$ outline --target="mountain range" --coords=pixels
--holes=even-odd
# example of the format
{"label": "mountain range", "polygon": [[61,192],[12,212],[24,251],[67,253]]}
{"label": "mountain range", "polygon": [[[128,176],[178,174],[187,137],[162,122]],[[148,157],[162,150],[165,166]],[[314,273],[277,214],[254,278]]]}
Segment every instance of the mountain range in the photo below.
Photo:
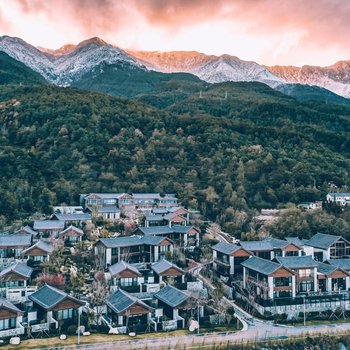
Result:
{"label": "mountain range", "polygon": [[350,61],[342,61],[328,67],[306,66],[301,67],[283,66],[276,66],[270,67],[261,65],[255,62],[245,61],[231,55],[207,55],[193,51],[155,52],[124,50],[109,44],[97,37],[86,40],[76,45],[66,45],[57,50],[51,50],[39,47],[37,48],[18,38],[3,35],[0,39],[0,49],[11,57],[38,73],[49,82],[61,86],[70,86],[117,95],[128,97],[155,89],[159,81],[179,80],[194,81],[198,78],[206,83],[219,83],[229,81],[253,81],[260,82],[291,96],[309,99],[338,100],[334,94],[350,99]]}

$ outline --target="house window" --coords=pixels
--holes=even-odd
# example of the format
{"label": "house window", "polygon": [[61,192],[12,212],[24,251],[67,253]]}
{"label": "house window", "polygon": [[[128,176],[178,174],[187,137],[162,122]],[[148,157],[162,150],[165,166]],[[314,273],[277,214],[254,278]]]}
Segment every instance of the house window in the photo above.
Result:
{"label": "house window", "polygon": [[44,261],[44,256],[33,256],[33,260],[37,262],[40,262]]}
{"label": "house window", "polygon": [[16,327],[16,318],[9,318],[11,319],[6,319],[0,320],[0,330],[4,330],[14,328]]}
{"label": "house window", "polygon": [[111,255],[117,255],[118,253],[118,248],[112,248],[111,251]]}
{"label": "house window", "polygon": [[137,285],[137,278],[121,278],[120,281],[120,286],[125,286],[123,287],[129,286],[133,286]]}
{"label": "house window", "polygon": [[58,310],[58,319],[60,320],[69,319],[73,317],[73,310],[71,307],[70,309]]}
{"label": "house window", "polygon": [[168,246],[164,245],[163,246],[159,246],[159,251],[162,252],[167,252],[168,250]]}
{"label": "house window", "polygon": [[300,269],[299,272],[299,277],[312,277],[313,275],[312,270],[310,269]]}

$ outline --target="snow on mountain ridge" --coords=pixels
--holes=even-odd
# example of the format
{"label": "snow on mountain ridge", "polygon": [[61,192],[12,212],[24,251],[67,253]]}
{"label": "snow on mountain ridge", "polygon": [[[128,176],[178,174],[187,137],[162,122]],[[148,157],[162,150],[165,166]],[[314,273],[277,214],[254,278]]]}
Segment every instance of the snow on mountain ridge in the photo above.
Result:
{"label": "snow on mountain ridge", "polygon": [[78,80],[85,74],[103,62],[108,64],[121,63],[128,65],[135,66],[141,69],[146,69],[132,57],[122,50],[106,43],[102,40],[98,38],[92,38],[84,41],[75,46],[74,50],[60,55],[56,55],[41,51],[21,39],[6,36],[0,37],[0,49],[15,59],[23,63],[35,71],[41,74],[44,78],[53,83],[62,86],[68,86],[74,81]]}

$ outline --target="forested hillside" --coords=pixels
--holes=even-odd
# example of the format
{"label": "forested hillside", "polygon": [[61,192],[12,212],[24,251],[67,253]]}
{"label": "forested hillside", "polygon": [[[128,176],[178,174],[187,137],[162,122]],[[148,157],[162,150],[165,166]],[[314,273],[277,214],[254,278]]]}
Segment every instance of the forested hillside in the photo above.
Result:
{"label": "forested hillside", "polygon": [[50,212],[50,206],[62,203],[70,204],[77,203],[79,193],[94,192],[146,192],[150,191],[176,193],[186,206],[198,208],[209,218],[220,218],[228,230],[234,216],[241,211],[253,208],[273,207],[289,202],[321,200],[328,189],[328,183],[332,182],[340,187],[349,184],[350,108],[331,104],[300,103],[260,83],[227,83],[211,85],[190,81],[176,81],[159,83],[157,91],[140,95],[134,101],[77,90],[46,85],[10,84],[0,86],[0,167],[1,171],[0,204],[1,224],[37,211]]}

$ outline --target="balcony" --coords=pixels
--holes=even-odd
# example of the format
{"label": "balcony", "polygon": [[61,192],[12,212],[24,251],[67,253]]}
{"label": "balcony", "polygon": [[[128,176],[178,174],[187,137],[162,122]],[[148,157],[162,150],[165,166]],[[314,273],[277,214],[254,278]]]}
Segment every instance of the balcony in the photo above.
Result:
{"label": "balcony", "polygon": [[14,336],[23,335],[25,332],[25,328],[21,325],[18,327],[6,330],[4,330],[0,331],[0,338],[10,337]]}
{"label": "balcony", "polygon": [[215,257],[214,262],[219,264],[222,265],[227,266],[225,267],[230,267],[230,265],[229,261],[225,261],[218,258],[216,258]]}

